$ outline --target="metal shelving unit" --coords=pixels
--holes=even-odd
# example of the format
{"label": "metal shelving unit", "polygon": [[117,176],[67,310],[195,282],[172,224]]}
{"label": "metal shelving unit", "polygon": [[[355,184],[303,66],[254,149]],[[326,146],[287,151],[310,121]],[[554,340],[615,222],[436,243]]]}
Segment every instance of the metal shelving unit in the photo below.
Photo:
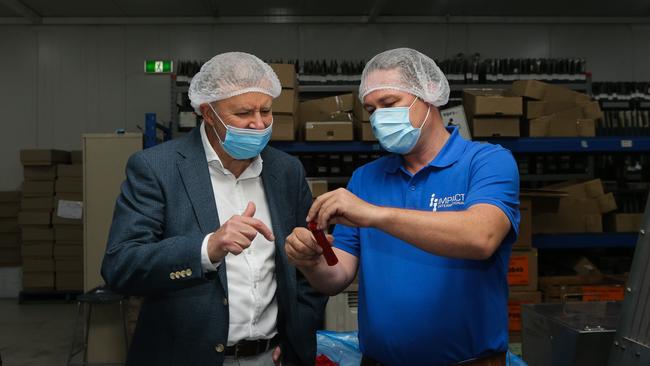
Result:
{"label": "metal shelving unit", "polygon": [[540,249],[582,249],[605,248],[634,248],[638,238],[638,233],[576,233],[574,234],[539,234],[533,235],[532,241],[533,247]]}

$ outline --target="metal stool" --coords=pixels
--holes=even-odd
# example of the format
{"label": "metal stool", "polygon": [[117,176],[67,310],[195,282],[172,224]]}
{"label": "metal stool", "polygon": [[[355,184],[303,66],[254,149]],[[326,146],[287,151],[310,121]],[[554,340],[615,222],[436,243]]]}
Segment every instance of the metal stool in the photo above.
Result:
{"label": "metal stool", "polygon": [[[92,310],[93,305],[119,304],[121,314],[123,322],[125,349],[128,353],[128,339],[126,313],[125,305],[127,304],[127,297],[113,292],[108,288],[104,286],[100,286],[78,296],[77,297],[77,312],[74,325],[70,349],[67,364],[69,366],[89,366],[93,365],[110,366],[117,366],[123,364],[107,363],[87,363],[87,356],[88,339]],[[77,337],[77,330],[79,326],[79,321],[82,316],[82,309],[87,309],[85,319],[83,341],[82,346],[75,350],[75,341]],[[83,363],[73,363],[72,360],[79,352],[83,352]]]}

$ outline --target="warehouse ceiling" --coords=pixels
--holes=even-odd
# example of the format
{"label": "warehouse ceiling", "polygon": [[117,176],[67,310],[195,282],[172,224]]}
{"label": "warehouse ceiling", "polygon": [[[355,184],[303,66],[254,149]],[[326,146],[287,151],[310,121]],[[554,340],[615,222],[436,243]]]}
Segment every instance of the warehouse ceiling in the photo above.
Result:
{"label": "warehouse ceiling", "polygon": [[[60,22],[64,18],[71,21],[83,19],[87,22],[104,19],[168,18],[170,22],[174,18],[195,18],[210,19],[214,22],[305,23],[334,22],[402,22],[479,21],[476,17],[503,21],[517,17],[519,22],[544,20],[539,17],[559,18],[566,17],[581,19],[591,18],[595,23],[597,18],[622,18],[633,18],[637,21],[650,16],[650,0],[577,0],[573,1],[561,0],[533,1],[510,0],[500,1],[470,0],[440,0],[436,1],[414,0],[391,1],[385,0],[277,0],[255,1],[189,0],[105,0],[101,1],[75,0],[0,0],[0,18],[5,21],[36,23]],[[339,20],[335,17],[344,17]]]}

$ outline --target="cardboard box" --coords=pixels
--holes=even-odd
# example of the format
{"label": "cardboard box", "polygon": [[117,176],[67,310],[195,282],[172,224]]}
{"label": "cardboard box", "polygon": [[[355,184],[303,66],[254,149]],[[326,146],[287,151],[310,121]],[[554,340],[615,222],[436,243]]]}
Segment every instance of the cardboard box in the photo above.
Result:
{"label": "cardboard box", "polygon": [[599,179],[591,179],[593,180],[579,181],[573,180],[549,185],[543,188],[550,190],[566,192],[569,197],[578,198],[597,198],[605,195],[602,181]]}
{"label": "cardboard box", "polygon": [[53,248],[53,256],[55,260],[63,259],[68,258],[80,258],[82,261],[83,255],[83,245],[71,245],[63,244],[56,242]]}
{"label": "cardboard box", "polygon": [[54,196],[54,181],[24,181],[22,185],[22,193],[24,197],[33,197]]}
{"label": "cardboard box", "polygon": [[273,124],[271,140],[276,141],[294,141],[295,139],[297,123],[296,123],[294,115],[275,115],[274,117]]}
{"label": "cardboard box", "polygon": [[467,89],[463,91],[463,105],[468,116],[519,116],[523,115],[523,102],[521,97],[517,96],[511,96],[505,95],[504,91],[500,89]]}
{"label": "cardboard box", "polygon": [[64,227],[60,226],[54,226],[54,238],[57,243],[62,242],[71,243],[69,242],[76,243],[83,243],[83,235],[84,231],[82,226],[68,226]]}
{"label": "cardboard box", "polygon": [[44,166],[55,165],[59,163],[69,163],[70,159],[70,153],[66,151],[58,150],[36,149],[26,149],[20,151],[20,157],[21,163],[25,166]]}
{"label": "cardboard box", "polygon": [[21,242],[21,238],[20,234],[16,233],[0,233],[0,247],[13,247],[20,246]]}
{"label": "cardboard box", "polygon": [[367,122],[364,122],[360,123],[360,131],[361,141],[365,141],[367,142],[374,141],[378,141],[373,132],[372,126],[371,123]]}
{"label": "cardboard box", "polygon": [[0,191],[0,202],[6,203],[11,202],[19,202],[21,198],[21,191]]}
{"label": "cardboard box", "polygon": [[60,273],[56,272],[56,289],[59,291],[83,291],[83,272],[66,272]]}
{"label": "cardboard box", "polygon": [[566,102],[581,103],[591,101],[591,97],[585,94],[579,93],[564,87],[545,83],[534,80],[520,80],[513,83],[510,92],[515,95],[536,100],[541,100],[553,102]]}
{"label": "cardboard box", "polygon": [[73,164],[82,164],[83,162],[83,154],[82,150],[74,150],[70,151],[70,163]]}
{"label": "cardboard box", "polygon": [[83,273],[83,260],[80,258],[76,259],[64,259],[55,261],[55,273],[72,272],[76,272]]}
{"label": "cardboard box", "polygon": [[359,100],[358,95],[358,93],[354,93],[354,106],[353,113],[356,119],[363,122],[369,122],[370,120],[370,115],[367,110],[363,107],[363,103]]}
{"label": "cardboard box", "polygon": [[607,215],[605,218],[605,226],[607,231],[612,232],[637,232],[641,229],[642,223],[643,214],[637,213],[630,214],[628,213],[617,213],[615,214]]}
{"label": "cardboard box", "polygon": [[595,284],[593,285],[569,285],[551,286],[543,288],[544,302],[559,302],[582,301],[623,301],[625,292],[625,288],[623,284]]}
{"label": "cardboard box", "polygon": [[23,254],[22,264],[23,262],[23,270],[26,272],[45,272],[54,271],[54,260],[51,258],[41,258],[25,257]]}
{"label": "cardboard box", "polygon": [[296,92],[292,89],[282,89],[280,96],[273,100],[272,106],[272,110],[275,118],[275,114],[295,114],[297,106],[297,96]]}
{"label": "cardboard box", "polygon": [[83,166],[80,164],[58,164],[57,167],[57,176],[60,178],[76,178],[81,179],[83,175]]}
{"label": "cardboard box", "polygon": [[25,226],[21,228],[21,237],[23,241],[54,241],[54,231],[52,228],[42,227],[35,227]]}
{"label": "cardboard box", "polygon": [[20,211],[42,211],[49,212],[53,211],[54,207],[54,196],[47,196],[45,197],[23,197],[20,203]]}
{"label": "cardboard box", "polygon": [[542,293],[539,291],[512,291],[509,293],[508,306],[509,331],[514,332],[519,332],[522,330],[521,315],[521,304],[534,304],[541,303],[542,297]]}
{"label": "cardboard box", "polygon": [[308,178],[307,182],[312,193],[313,198],[315,198],[323,194],[328,192],[328,184],[327,180],[309,179]]}
{"label": "cardboard box", "polygon": [[19,213],[18,220],[19,225],[23,226],[28,225],[49,226],[51,223],[51,213],[47,212],[35,212],[23,211]]}
{"label": "cardboard box", "polygon": [[534,119],[529,121],[529,137],[595,137],[595,121],[591,119],[561,120],[554,114]]}
{"label": "cardboard box", "polygon": [[352,122],[307,122],[305,125],[305,141],[353,141],[353,126]]}
{"label": "cardboard box", "polygon": [[24,179],[31,181],[52,181],[56,179],[57,175],[57,165],[52,165],[50,166],[27,166],[23,167]]}
{"label": "cardboard box", "polygon": [[56,205],[55,210],[52,216],[52,225],[83,225],[83,206],[82,195],[78,194],[63,193],[57,195],[55,199]]}
{"label": "cardboard box", "polygon": [[536,248],[524,251],[513,251],[511,254],[507,278],[508,284],[513,291],[536,291],[538,288],[538,256]]}
{"label": "cardboard box", "polygon": [[533,80],[521,80],[513,82],[510,92],[515,95],[532,99],[537,100],[543,100],[545,93],[547,84],[539,81]]}
{"label": "cardboard box", "polygon": [[520,212],[520,218],[519,233],[517,241],[513,245],[513,249],[528,249],[532,248],[532,202],[531,198],[525,197],[520,197],[520,204],[519,208]]}
{"label": "cardboard box", "polygon": [[598,233],[603,231],[602,224],[602,216],[599,214],[585,214],[581,215],[577,214],[558,214],[546,213],[533,216],[533,234],[550,233]]}
{"label": "cardboard box", "polygon": [[14,218],[18,216],[18,212],[20,211],[20,204],[16,202],[10,203],[4,203],[0,202],[0,218]]}
{"label": "cardboard box", "polygon": [[21,250],[20,246],[16,247],[0,247],[0,266],[20,266],[21,262]]}
{"label": "cardboard box", "polygon": [[518,118],[489,118],[481,117],[472,119],[472,135],[475,137],[520,137],[520,122]]}
{"label": "cardboard box", "polygon": [[83,180],[76,178],[60,178],[56,180],[55,191],[57,194],[62,193],[83,193]]}
{"label": "cardboard box", "polygon": [[39,258],[52,259],[53,255],[53,250],[54,246],[53,242],[23,242],[22,247],[22,256],[32,258]]}
{"label": "cardboard box", "polygon": [[599,102],[595,101],[585,103],[581,104],[582,109],[584,118],[597,120],[600,119],[604,118],[604,115],[600,107],[600,106]]}
{"label": "cardboard box", "polygon": [[50,290],[54,288],[54,271],[46,272],[29,272],[25,271],[23,274],[23,289],[44,289]]}
{"label": "cardboard box", "polygon": [[280,82],[282,88],[296,89],[297,85],[297,77],[295,67],[295,65],[291,64],[281,64],[273,63],[269,64],[277,76]]}
{"label": "cardboard box", "polygon": [[[305,101],[300,103],[300,122],[327,121],[333,121],[332,116],[337,114],[337,112],[352,112],[354,108],[354,95],[350,93],[342,95]],[[352,121],[352,118],[348,117],[348,120]]]}
{"label": "cardboard box", "polygon": [[18,223],[18,219],[16,218],[0,218],[0,233],[19,233],[20,231],[20,227]]}
{"label": "cardboard box", "polygon": [[546,108],[547,102],[539,101],[526,101],[526,109],[525,116],[529,119],[533,119],[541,117],[546,114]]}
{"label": "cardboard box", "polygon": [[604,195],[596,198],[575,198],[575,196],[571,196],[561,199],[558,211],[558,213],[570,215],[571,214],[600,214],[615,211],[617,207],[614,197],[612,193],[608,193]]}

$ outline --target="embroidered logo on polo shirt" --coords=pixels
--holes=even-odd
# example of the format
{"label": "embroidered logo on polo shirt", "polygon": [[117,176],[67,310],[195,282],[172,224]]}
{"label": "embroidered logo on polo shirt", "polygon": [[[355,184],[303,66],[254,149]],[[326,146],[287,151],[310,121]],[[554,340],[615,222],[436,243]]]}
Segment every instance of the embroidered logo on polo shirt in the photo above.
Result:
{"label": "embroidered logo on polo shirt", "polygon": [[429,207],[431,208],[434,213],[440,209],[448,208],[459,205],[464,205],[465,193],[459,193],[443,197],[436,197],[436,193],[432,193],[430,199]]}

